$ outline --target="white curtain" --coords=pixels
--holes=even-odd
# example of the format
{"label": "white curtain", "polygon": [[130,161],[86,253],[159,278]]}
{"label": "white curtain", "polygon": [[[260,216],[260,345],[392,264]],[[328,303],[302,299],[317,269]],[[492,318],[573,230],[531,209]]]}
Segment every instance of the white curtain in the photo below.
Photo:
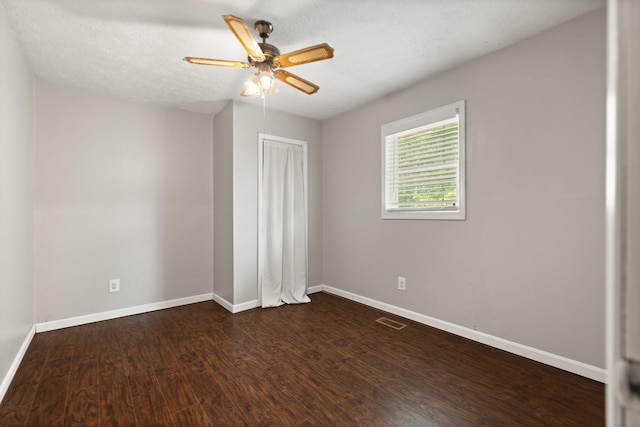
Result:
{"label": "white curtain", "polygon": [[261,226],[260,246],[261,268],[260,275],[262,307],[275,307],[283,304],[302,303],[311,301],[307,296],[307,269],[306,192],[304,176],[304,150],[302,146],[274,141],[264,140],[263,149],[263,160]]}

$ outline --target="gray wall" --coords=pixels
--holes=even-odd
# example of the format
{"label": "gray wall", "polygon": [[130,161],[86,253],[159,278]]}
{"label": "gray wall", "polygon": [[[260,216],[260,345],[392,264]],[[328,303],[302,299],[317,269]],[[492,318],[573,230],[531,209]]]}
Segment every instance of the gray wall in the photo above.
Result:
{"label": "gray wall", "polygon": [[[325,284],[470,328],[549,352],[604,368],[604,310],[603,263],[605,95],[605,11],[599,10],[527,40],[444,73],[425,82],[323,123],[323,189],[324,259],[323,278]],[[380,125],[462,99],[467,99],[467,221],[380,220]],[[407,277],[407,291],[397,291],[395,279],[399,275]]]}
{"label": "gray wall", "polygon": [[[37,85],[36,119],[35,232],[35,301],[38,322],[48,321],[213,292],[213,124],[210,116],[157,106],[134,103],[40,81]],[[107,293],[110,278],[121,278],[121,292]]]}
{"label": "gray wall", "polygon": [[5,376],[34,322],[33,255],[33,164],[34,143],[33,122],[34,109],[33,96],[34,87],[33,78],[23,57],[8,23],[4,6],[0,3],[0,94],[0,382]]}
{"label": "gray wall", "polygon": [[234,289],[233,226],[233,103],[229,102],[214,118],[214,256],[214,293],[233,304]]}
{"label": "gray wall", "polygon": [[234,304],[239,304],[257,299],[257,209],[258,193],[257,189],[258,177],[258,133],[263,132],[271,135],[300,140],[308,141],[309,217],[309,273],[308,282],[309,286],[322,284],[322,163],[321,124],[317,121],[286,113],[268,110],[266,116],[266,125],[263,126],[263,113],[261,107],[244,102],[233,102],[234,147],[233,154],[233,203],[234,215],[233,219],[234,267]]}

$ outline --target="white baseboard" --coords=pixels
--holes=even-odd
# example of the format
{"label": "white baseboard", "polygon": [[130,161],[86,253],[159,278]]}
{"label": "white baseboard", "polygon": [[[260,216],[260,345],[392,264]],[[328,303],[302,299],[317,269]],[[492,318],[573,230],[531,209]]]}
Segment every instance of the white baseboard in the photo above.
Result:
{"label": "white baseboard", "polygon": [[164,309],[183,305],[212,300],[213,294],[209,293],[200,295],[159,302],[104,312],[45,322],[35,324],[36,333],[43,332],[91,323],[106,320]]}
{"label": "white baseboard", "polygon": [[213,293],[212,297],[213,301],[214,301],[230,312],[233,313],[233,304],[221,297],[215,293]]}
{"label": "white baseboard", "polygon": [[22,361],[31,342],[36,332],[35,324],[29,331],[24,341],[10,366],[8,371],[4,378],[0,384],[0,403],[1,403],[17,371],[19,366]]}
{"label": "white baseboard", "polygon": [[255,308],[261,307],[261,303],[257,300],[253,300],[243,303],[234,305],[233,308],[233,313],[237,313]]}
{"label": "white baseboard", "polygon": [[[232,313],[237,313],[259,307],[261,306],[259,300],[254,300],[239,304],[234,305],[225,299],[213,293],[213,300]],[[307,294],[317,293],[323,291],[324,285],[318,285],[312,286],[307,288]]]}
{"label": "white baseboard", "polygon": [[254,300],[239,304],[235,304],[235,305],[231,303],[227,300],[221,297],[214,293],[213,296],[213,300],[219,304],[224,308],[233,314],[241,312],[247,310],[255,308],[260,307],[259,300]]}
{"label": "white baseboard", "polygon": [[314,286],[308,287],[307,292],[307,294],[311,294],[323,291],[324,285],[318,285]]}
{"label": "white baseboard", "polygon": [[530,359],[551,366],[603,383],[607,382],[607,370],[551,353],[504,339],[415,312],[375,300],[326,285],[320,285],[325,292],[349,299],[423,324],[460,336]]}

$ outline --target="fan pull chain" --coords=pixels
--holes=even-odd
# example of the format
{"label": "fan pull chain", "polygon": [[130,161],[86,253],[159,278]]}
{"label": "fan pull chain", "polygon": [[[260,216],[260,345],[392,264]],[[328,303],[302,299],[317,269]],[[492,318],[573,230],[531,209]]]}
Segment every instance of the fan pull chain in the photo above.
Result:
{"label": "fan pull chain", "polygon": [[266,96],[264,92],[262,92],[261,95],[262,99],[263,113],[263,135],[266,135]]}

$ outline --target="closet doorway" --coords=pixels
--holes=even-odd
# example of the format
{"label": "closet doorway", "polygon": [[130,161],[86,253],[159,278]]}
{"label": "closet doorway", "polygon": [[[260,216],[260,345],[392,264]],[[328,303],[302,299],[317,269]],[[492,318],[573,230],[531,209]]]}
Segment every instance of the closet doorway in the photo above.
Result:
{"label": "closet doorway", "polygon": [[285,304],[305,303],[310,301],[307,295],[308,257],[308,225],[307,142],[263,134],[259,134],[259,155],[258,248],[258,276],[259,297],[263,308],[279,306]]}

